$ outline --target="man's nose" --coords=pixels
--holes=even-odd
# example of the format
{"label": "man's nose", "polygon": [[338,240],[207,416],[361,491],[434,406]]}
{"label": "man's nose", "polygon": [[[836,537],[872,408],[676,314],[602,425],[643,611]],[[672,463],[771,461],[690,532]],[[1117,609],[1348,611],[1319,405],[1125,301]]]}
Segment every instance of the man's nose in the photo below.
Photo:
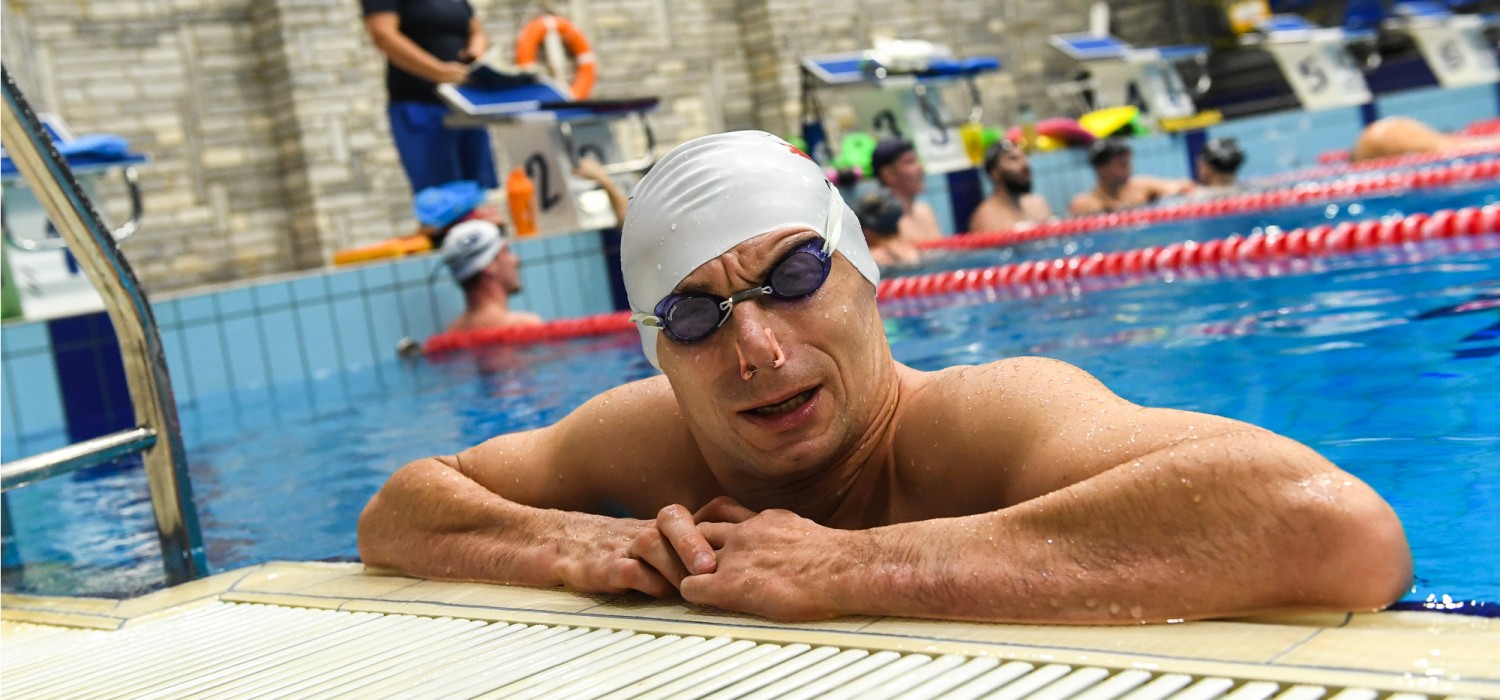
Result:
{"label": "man's nose", "polygon": [[770,322],[774,318],[755,302],[737,304],[723,328],[733,334],[742,379],[748,380],[761,370],[778,369],[785,363],[785,355]]}

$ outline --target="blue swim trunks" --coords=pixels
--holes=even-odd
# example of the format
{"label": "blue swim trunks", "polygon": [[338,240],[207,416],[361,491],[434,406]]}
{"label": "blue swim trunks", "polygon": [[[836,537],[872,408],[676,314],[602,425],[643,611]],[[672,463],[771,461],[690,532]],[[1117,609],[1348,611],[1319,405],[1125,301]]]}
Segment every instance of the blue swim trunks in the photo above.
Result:
{"label": "blue swim trunks", "polygon": [[444,105],[424,102],[393,102],[387,108],[393,140],[413,191],[418,192],[426,188],[460,180],[476,181],[488,190],[499,186],[488,132],[483,128],[451,129],[443,126],[443,119],[448,111]]}

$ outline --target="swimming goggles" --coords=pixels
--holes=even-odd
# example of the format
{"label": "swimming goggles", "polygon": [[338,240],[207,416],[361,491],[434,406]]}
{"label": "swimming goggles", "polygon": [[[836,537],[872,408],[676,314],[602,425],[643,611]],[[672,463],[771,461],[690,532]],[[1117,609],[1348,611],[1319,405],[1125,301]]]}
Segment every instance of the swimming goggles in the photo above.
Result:
{"label": "swimming goggles", "polygon": [[659,328],[670,338],[681,343],[691,343],[709,336],[727,321],[735,305],[762,296],[790,300],[809,297],[823,285],[831,270],[832,252],[819,239],[811,239],[792,250],[772,267],[762,285],[733,294],[728,298],[700,292],[674,293],[662,299],[656,307],[654,315],[636,313],[632,320],[646,326]]}
{"label": "swimming goggles", "polygon": [[643,326],[661,329],[669,338],[682,343],[691,343],[709,336],[727,321],[734,305],[763,295],[786,300],[805,298],[816,292],[826,280],[831,269],[832,257],[842,232],[842,221],[845,204],[836,187],[829,181],[829,200],[822,241],[811,239],[792,250],[774,265],[761,286],[733,294],[727,298],[704,293],[673,293],[662,299],[651,314],[634,311],[630,320]]}

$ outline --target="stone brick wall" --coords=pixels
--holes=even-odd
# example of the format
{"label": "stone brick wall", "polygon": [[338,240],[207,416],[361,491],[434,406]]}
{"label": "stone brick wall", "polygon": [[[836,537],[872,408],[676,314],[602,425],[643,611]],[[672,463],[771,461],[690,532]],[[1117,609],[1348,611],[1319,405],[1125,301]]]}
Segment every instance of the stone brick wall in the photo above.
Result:
{"label": "stone brick wall", "polygon": [[[384,112],[383,59],[366,38],[356,0],[2,0],[4,60],[39,109],[61,113],[79,133],[119,133],[153,160],[142,172],[147,216],[141,232],[123,246],[148,288],[158,292],[319,266],[339,249],[411,231],[410,193],[390,141]],[[1060,111],[1047,99],[1044,87],[1069,69],[1045,43],[1048,34],[1085,28],[1087,0],[574,0],[551,3],[590,36],[600,63],[597,97],[659,96],[663,107],[650,119],[661,149],[701,134],[742,127],[794,133],[800,108],[797,62],[802,55],[865,48],[873,34],[946,42],[960,55],[999,54],[1007,70],[983,81],[987,123],[1010,122],[1019,103],[1030,103],[1042,117]],[[471,0],[499,53],[508,59],[519,27],[539,5],[508,0]],[[105,183],[103,212],[121,221],[127,203],[118,185]],[[1148,7],[1168,0],[1120,0],[1121,7]],[[1133,10],[1135,17],[1157,18],[1149,11]]]}

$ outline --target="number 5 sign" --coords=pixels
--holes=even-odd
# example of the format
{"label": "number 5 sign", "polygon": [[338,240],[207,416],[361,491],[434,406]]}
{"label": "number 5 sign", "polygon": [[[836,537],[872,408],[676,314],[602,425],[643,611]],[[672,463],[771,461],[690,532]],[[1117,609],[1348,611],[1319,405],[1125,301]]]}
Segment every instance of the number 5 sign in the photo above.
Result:
{"label": "number 5 sign", "polygon": [[1345,48],[1340,35],[1322,35],[1299,41],[1273,42],[1267,46],[1273,55],[1303,107],[1309,110],[1321,110],[1367,104],[1372,97],[1362,72]]}

